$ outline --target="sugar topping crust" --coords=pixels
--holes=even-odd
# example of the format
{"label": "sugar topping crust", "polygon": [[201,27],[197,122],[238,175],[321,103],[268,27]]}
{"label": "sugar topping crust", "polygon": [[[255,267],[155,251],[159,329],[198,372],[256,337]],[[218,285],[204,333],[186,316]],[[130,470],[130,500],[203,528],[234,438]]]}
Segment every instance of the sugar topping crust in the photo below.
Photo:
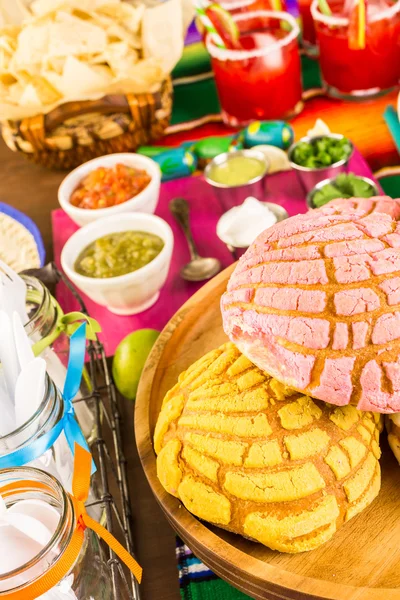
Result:
{"label": "sugar topping crust", "polygon": [[[398,209],[398,203],[394,209],[387,198],[362,203],[357,199],[352,199],[353,213],[349,208],[350,201],[330,202],[325,208],[291,218],[274,226],[262,233],[239,261],[221,301],[224,329],[228,336],[252,362],[287,385],[316,398],[342,406],[351,403],[360,409],[387,413],[400,412],[400,224],[391,217]],[[391,214],[384,214],[375,210],[378,204],[391,207]]]}
{"label": "sugar topping crust", "polygon": [[199,518],[264,544],[272,549],[292,553],[314,549],[329,539],[339,527],[370,504],[380,490],[379,443],[382,416],[368,412],[362,413],[350,405],[339,407],[313,399],[289,388],[258,369],[229,342],[203,357],[180,376],[178,382],[165,397],[155,430],[154,445],[157,455],[157,472],[161,483],[168,492],[180,499],[186,508]]}

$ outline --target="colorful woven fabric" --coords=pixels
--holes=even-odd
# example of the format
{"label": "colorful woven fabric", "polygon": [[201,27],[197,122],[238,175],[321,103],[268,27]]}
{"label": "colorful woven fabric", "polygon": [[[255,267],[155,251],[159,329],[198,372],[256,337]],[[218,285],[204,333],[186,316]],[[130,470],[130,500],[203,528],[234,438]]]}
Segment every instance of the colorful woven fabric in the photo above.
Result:
{"label": "colorful woven fabric", "polygon": [[176,553],[178,564],[179,573],[180,591],[182,600],[249,600],[249,597],[227,583],[221,579],[216,575],[197,558],[193,554],[183,541],[177,537],[176,540]]}

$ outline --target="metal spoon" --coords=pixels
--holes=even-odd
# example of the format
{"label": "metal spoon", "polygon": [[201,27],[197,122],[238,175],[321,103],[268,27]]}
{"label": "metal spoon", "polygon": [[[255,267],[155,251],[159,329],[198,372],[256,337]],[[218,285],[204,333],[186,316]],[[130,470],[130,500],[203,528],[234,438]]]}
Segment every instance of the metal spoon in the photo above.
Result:
{"label": "metal spoon", "polygon": [[200,281],[210,279],[220,271],[222,266],[218,259],[210,257],[206,258],[199,256],[197,249],[194,242],[190,228],[189,217],[189,204],[184,198],[177,198],[170,202],[169,207],[172,214],[181,227],[186,238],[189,248],[191,260],[181,269],[180,273],[182,278],[189,281]]}

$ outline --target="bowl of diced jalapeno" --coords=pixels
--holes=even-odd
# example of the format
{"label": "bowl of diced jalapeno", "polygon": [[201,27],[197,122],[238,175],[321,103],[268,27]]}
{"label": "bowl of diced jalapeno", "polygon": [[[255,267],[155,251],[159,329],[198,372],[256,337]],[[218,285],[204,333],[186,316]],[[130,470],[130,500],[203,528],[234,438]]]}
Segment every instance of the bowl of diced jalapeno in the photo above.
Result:
{"label": "bowl of diced jalapeno", "polygon": [[304,137],[294,144],[289,148],[288,155],[291,166],[296,172],[306,192],[311,191],[320,181],[334,177],[340,173],[347,172],[349,161],[354,151],[353,143],[344,136],[339,134],[328,134],[326,135],[311,137]]}

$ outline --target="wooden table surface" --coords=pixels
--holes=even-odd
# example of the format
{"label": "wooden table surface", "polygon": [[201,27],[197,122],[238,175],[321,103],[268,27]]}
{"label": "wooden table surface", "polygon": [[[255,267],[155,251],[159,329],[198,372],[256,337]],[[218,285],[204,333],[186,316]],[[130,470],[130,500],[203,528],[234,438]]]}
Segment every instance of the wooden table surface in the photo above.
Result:
{"label": "wooden table surface", "polygon": [[[127,400],[123,407],[124,437],[128,462],[132,501],[135,518],[135,534],[138,558],[144,570],[142,589],[142,598],[146,600],[177,600],[179,596],[178,576],[175,557],[175,536],[153,497],[142,470],[137,453],[133,433],[133,406]],[[370,164],[373,170],[389,165],[399,164],[400,160],[382,118],[383,109],[389,102],[395,104],[396,95],[392,94],[371,103],[340,105],[336,102],[321,98],[316,98],[307,103],[307,109],[293,122],[296,136],[303,135],[315,119],[316,111],[320,113],[334,129],[350,137]],[[44,240],[48,260],[52,259],[52,244],[50,212],[58,207],[57,196],[57,189],[64,176],[63,172],[52,172],[26,161],[23,157],[10,151],[4,144],[0,142],[1,177],[0,182],[0,201],[8,203],[30,216],[39,227]],[[198,130],[189,137],[201,137]]]}

